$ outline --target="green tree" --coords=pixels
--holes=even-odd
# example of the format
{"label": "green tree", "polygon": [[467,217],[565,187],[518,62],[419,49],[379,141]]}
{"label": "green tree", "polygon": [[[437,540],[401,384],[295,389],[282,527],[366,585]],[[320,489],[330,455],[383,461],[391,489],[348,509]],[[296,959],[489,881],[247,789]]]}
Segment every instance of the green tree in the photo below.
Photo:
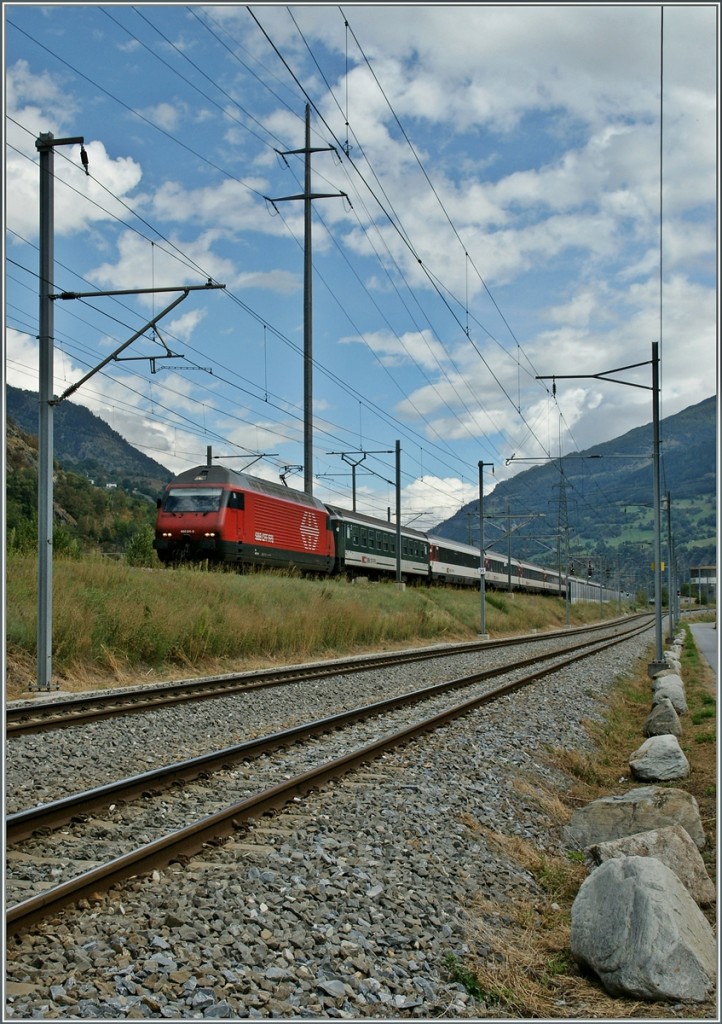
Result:
{"label": "green tree", "polygon": [[53,532],[53,551],[56,556],[77,560],[81,558],[81,547],[78,539],[70,529],[62,525],[59,526],[55,525]]}
{"label": "green tree", "polygon": [[151,567],[157,564],[157,558],[153,546],[154,528],[146,524],[135,531],[125,545],[125,557],[128,564],[134,566]]}

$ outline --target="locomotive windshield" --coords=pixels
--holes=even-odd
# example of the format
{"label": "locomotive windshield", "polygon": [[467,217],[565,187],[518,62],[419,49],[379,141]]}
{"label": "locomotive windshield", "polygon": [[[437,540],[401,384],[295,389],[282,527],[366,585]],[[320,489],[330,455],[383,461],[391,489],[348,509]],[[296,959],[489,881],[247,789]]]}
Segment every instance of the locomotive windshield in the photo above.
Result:
{"label": "locomotive windshield", "polygon": [[223,491],[221,487],[199,487],[195,488],[170,488],[163,497],[162,510],[166,512],[192,512],[196,513],[217,512],[220,508]]}

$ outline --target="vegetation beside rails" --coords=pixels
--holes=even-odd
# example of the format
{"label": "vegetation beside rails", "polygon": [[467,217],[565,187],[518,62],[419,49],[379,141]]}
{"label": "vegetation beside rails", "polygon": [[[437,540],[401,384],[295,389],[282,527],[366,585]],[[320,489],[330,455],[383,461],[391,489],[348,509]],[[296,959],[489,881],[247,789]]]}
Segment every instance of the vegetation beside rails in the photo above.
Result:
{"label": "vegetation beside rails", "polygon": [[[425,586],[397,587],[394,582],[351,583],[344,579],[303,579],[293,573],[241,573],[188,567],[149,569],[97,556],[71,559],[55,558],[53,576],[53,680],[64,689],[76,690],[250,669],[275,662],[293,662],[426,643],[472,640],[479,634],[481,613],[479,591]],[[37,573],[35,556],[10,552],[7,565],[6,633],[8,648],[7,697],[11,700],[35,685]],[[486,590],[485,627],[491,638],[561,628],[566,621],[563,599]],[[591,602],[571,606],[572,626],[618,616],[618,607]]]}
{"label": "vegetation beside rails", "polygon": [[[570,850],[566,858],[545,851],[518,837],[491,832],[469,816],[465,823],[500,856],[526,868],[538,885],[539,895],[524,902],[516,892],[513,902],[498,904],[480,897],[472,907],[468,957],[449,956],[445,965],[449,976],[458,981],[494,1015],[500,1013],[505,1017],[556,1019],[679,1019],[680,1006],[662,1002],[647,1003],[609,997],[594,978],[581,973],[570,952],[571,906],[587,874],[584,851]],[[540,783],[539,778],[518,778],[516,788],[520,801],[540,807],[555,828],[568,824],[574,809],[602,796],[620,794],[644,784],[630,777],[629,758],[644,741],[643,726],[651,708],[651,682],[646,665],[654,658],[654,648],[629,676],[617,679],[599,720],[584,723],[591,742],[589,750],[553,749],[548,751],[549,764],[563,772],[568,783],[556,790]],[[682,674],[690,714],[682,716],[680,745],[691,766],[689,778],[662,785],[686,790],[696,798],[708,841],[702,855],[712,881],[717,879],[717,791],[716,680],[708,665],[701,659],[687,624],[682,625],[686,635],[682,656]],[[685,1019],[709,1019],[714,1008],[709,1005],[684,1004]],[[716,927],[715,907],[704,911],[712,927]]]}

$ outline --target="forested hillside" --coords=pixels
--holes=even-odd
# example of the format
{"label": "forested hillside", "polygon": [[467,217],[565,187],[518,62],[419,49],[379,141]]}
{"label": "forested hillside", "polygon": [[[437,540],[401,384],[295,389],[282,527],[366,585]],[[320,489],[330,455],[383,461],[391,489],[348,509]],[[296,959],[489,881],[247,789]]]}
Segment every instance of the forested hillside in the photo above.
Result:
{"label": "forested hillside", "polygon": [[[567,553],[577,572],[592,565],[592,574],[624,572],[634,590],[651,578],[654,536],[652,430],[651,423],[601,445],[535,466],[501,483],[484,497],[484,547],[545,564],[565,562]],[[691,566],[716,564],[717,509],[716,488],[717,398],[713,397],[661,421],[661,489],[663,500],[669,493],[671,512],[668,524],[666,499],[662,513],[663,559],[667,559],[666,548],[668,525],[671,530],[681,582]],[[437,528],[437,532],[452,538],[479,544],[478,501],[471,502]]]}
{"label": "forested hillside", "polygon": [[[54,407],[54,460],[67,471],[72,471],[91,479],[101,487],[111,482],[129,492],[135,490],[153,497],[173,475],[163,466],[137,450],[103,420],[81,405],[66,401]],[[38,434],[38,394],[8,386],[6,391],[7,415],[24,433],[33,436]]]}
{"label": "forested hillside", "polygon": [[[109,554],[125,553],[140,541],[147,552],[150,546],[155,516],[155,500],[149,496],[129,493],[120,486],[95,484],[79,473],[64,471],[56,461],[54,488],[54,549],[57,554],[78,555],[85,551],[97,550]],[[6,512],[7,546],[9,551],[32,551],[37,549],[37,488],[37,438],[25,433],[8,417],[6,437],[6,457],[7,461],[5,506]]]}

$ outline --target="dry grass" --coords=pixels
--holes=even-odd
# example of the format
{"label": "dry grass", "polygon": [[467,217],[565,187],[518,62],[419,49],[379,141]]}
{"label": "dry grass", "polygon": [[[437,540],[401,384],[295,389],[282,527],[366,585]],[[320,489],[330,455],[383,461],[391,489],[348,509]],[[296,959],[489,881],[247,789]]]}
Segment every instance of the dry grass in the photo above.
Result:
{"label": "dry grass", "polygon": [[564,910],[550,910],[547,901],[505,907],[505,915],[500,915],[498,905],[479,900],[473,908],[476,920],[472,936],[477,948],[493,950],[479,984],[489,1011],[500,1010],[506,1015],[524,1019],[596,1019],[601,1020],[655,1018],[662,1016],[659,1004],[653,1005],[610,997],[588,979],[579,974],[568,952],[570,930]]}
{"label": "dry grass", "polygon": [[[680,1019],[680,1007],[662,1002],[649,1003],[608,996],[595,978],[582,973],[572,957],[569,946],[571,907],[586,873],[581,852],[570,851],[568,859],[551,855],[518,838],[492,833],[467,816],[465,822],[503,862],[512,862],[529,872],[536,883],[525,898],[501,904],[479,897],[472,909],[468,941],[472,954],[463,964],[453,959],[446,965],[450,975],[465,984],[491,1015],[540,1019]],[[602,796],[626,791],[640,784],[629,777],[628,757],[643,741],[643,725],[651,706],[651,689],[645,661],[630,678],[619,680],[605,706],[604,721],[587,724],[595,746],[592,753],[563,749],[550,751],[549,763],[563,771],[569,783],[554,791],[536,781],[519,778],[514,788],[525,803],[533,802],[544,811],[553,827],[567,824],[575,807]],[[710,710],[715,708],[716,687],[714,675],[698,656],[690,636],[683,652],[683,675],[690,712],[683,720],[683,738],[679,741],[691,765],[691,776],[681,783],[698,801],[708,841],[703,856],[712,880],[716,880],[716,798],[717,764],[716,741],[710,741]],[[684,1016],[690,1019],[716,1019],[715,1005],[684,1005]],[[716,924],[714,908],[706,914],[713,928]]]}
{"label": "dry grass", "polygon": [[[400,590],[391,582],[355,586],[342,579],[303,580],[295,574],[211,572],[190,568],[150,570],[96,557],[75,561],[56,559],[53,577],[53,684],[68,692],[255,669],[265,665],[339,657],[361,651],[386,650],[419,644],[474,639],[478,634],[480,619],[479,592],[418,586]],[[8,559],[6,624],[7,646],[6,699],[16,699],[35,685],[36,600],[36,561],[32,556],[14,554]],[[564,605],[560,599],[489,593],[485,626],[492,636],[504,636],[557,627],[564,618]],[[615,616],[617,609],[593,604],[574,605],[572,613],[575,625]]]}

